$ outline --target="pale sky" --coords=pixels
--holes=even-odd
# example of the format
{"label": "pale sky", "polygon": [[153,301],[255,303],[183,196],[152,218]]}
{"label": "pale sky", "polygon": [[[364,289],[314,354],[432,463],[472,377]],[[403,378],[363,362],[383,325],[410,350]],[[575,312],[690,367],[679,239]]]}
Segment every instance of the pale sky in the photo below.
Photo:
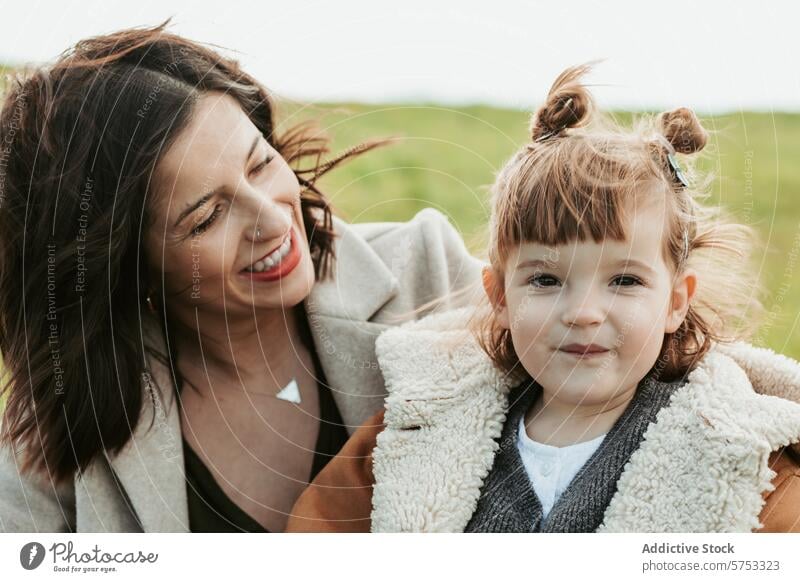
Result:
{"label": "pale sky", "polygon": [[280,96],[306,101],[433,102],[446,104],[485,103],[528,109],[541,101],[554,77],[566,66],[604,57],[589,80],[599,85],[594,91],[603,106],[614,108],[668,108],[685,105],[702,112],[750,110],[800,110],[800,55],[797,26],[800,21],[800,5],[796,1],[726,2],[643,1],[580,2],[403,0],[399,1],[314,0],[193,2],[177,0],[100,1],[0,0],[3,27],[0,60],[11,63],[46,62],[81,38],[132,26],[153,25],[173,15],[173,32],[234,50],[245,69]]}

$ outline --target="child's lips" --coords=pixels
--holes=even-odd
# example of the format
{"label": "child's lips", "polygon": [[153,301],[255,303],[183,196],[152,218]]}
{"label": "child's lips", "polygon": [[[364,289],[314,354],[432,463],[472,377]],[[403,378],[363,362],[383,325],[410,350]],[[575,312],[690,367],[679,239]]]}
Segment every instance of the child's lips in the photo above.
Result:
{"label": "child's lips", "polygon": [[611,351],[598,345],[590,345],[570,344],[570,345],[559,348],[558,351],[566,355],[579,359],[594,359],[603,357]]}
{"label": "child's lips", "polygon": [[583,355],[586,354],[591,354],[604,353],[610,350],[596,344],[590,344],[586,345],[573,343],[562,347],[560,350],[569,353],[574,353]]}

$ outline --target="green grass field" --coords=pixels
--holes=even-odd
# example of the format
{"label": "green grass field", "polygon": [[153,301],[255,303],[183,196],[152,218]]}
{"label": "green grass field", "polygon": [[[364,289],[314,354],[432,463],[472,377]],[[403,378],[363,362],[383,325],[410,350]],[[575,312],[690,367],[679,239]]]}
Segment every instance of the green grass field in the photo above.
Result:
{"label": "green grass field", "polygon": [[[432,206],[447,214],[477,254],[484,248],[488,190],[497,170],[527,137],[528,112],[479,106],[454,108],[432,105],[386,105],[336,104],[284,110],[283,124],[289,124],[300,119],[314,118],[333,136],[335,152],[373,137],[396,137],[394,144],[355,160],[324,177],[320,183],[341,215],[350,221],[407,220],[423,207]],[[756,227],[765,243],[765,250],[759,253],[752,277],[761,277],[770,292],[766,303],[767,319],[755,342],[800,360],[800,331],[797,326],[800,306],[800,167],[795,161],[800,153],[800,114],[743,113],[702,118],[712,137],[701,165],[716,175],[710,201],[723,204],[740,220]],[[622,122],[630,120],[630,114],[615,115]]]}

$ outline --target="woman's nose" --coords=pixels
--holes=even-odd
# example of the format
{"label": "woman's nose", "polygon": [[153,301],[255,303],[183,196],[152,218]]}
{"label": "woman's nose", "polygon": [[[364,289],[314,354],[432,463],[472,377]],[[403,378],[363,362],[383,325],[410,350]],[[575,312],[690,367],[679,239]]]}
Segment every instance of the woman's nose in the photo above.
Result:
{"label": "woman's nose", "polygon": [[291,227],[293,220],[293,206],[265,197],[261,194],[260,198],[240,199],[240,209],[247,218],[250,225],[246,230],[246,237],[253,242],[261,242],[283,238]]}
{"label": "woman's nose", "polygon": [[262,209],[261,214],[254,214],[251,227],[247,231],[247,238],[254,243],[265,242],[282,238],[287,234],[291,227],[292,223],[291,217],[284,212],[278,211],[266,212]]}
{"label": "woman's nose", "polygon": [[235,203],[238,213],[246,221],[245,236],[253,242],[261,242],[279,239],[286,235],[292,226],[294,209],[294,204],[285,196],[281,196],[276,192],[266,192],[246,184],[237,190]]}

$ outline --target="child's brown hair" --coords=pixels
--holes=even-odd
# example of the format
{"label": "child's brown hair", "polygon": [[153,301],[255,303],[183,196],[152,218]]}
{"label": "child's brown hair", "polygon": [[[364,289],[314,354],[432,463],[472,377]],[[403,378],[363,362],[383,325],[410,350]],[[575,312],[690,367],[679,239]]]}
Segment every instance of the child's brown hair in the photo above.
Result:
{"label": "child's brown hair", "polygon": [[[760,284],[753,279],[748,260],[757,240],[752,228],[733,222],[720,208],[701,205],[708,179],[700,183],[689,158],[684,158],[684,171],[678,165],[674,154],[693,155],[704,147],[709,137],[692,110],[681,108],[656,116],[643,116],[632,130],[625,130],[596,112],[591,94],[581,82],[591,65],[566,69],[554,82],[544,105],[533,115],[530,129],[531,141],[520,149],[500,172],[492,189],[489,260],[498,294],[504,287],[504,269],[512,249],[526,241],[553,246],[577,240],[626,240],[625,227],[633,201],[663,199],[667,214],[663,253],[666,264],[677,274],[690,266],[699,272],[696,294],[683,323],[675,333],[666,334],[657,365],[657,377],[666,381],[685,375],[716,341],[743,339],[753,335],[763,312]],[[499,325],[493,309],[486,304],[475,319],[476,332],[484,349],[499,367],[511,372],[519,364],[509,330]]]}

